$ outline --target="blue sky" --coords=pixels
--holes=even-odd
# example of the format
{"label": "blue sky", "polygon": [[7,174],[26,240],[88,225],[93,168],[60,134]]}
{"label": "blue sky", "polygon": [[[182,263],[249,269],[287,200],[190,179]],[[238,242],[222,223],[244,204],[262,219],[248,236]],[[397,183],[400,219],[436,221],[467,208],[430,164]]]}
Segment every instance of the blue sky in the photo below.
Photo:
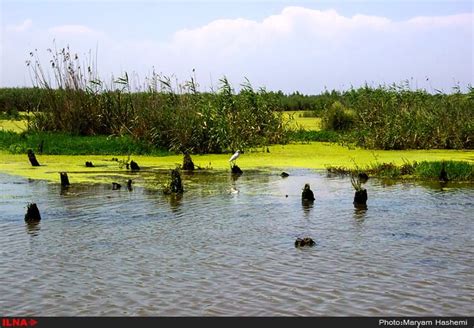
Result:
{"label": "blue sky", "polygon": [[231,1],[128,1],[124,0],[82,1],[15,1],[1,0],[1,47],[0,86],[31,86],[31,78],[25,62],[31,50],[38,49],[41,61],[47,64],[49,59],[46,49],[55,45],[59,48],[67,45],[83,59],[90,51],[97,52],[97,64],[101,77],[106,80],[127,71],[137,85],[141,84],[153,69],[165,75],[173,75],[182,83],[191,76],[193,68],[202,91],[218,86],[218,80],[225,75],[236,87],[247,77],[254,86],[287,92],[318,93],[325,89],[346,89],[367,83],[371,85],[398,83],[407,80],[413,88],[438,89],[448,91],[458,83],[462,88],[473,83],[473,1],[440,0],[424,1]]}

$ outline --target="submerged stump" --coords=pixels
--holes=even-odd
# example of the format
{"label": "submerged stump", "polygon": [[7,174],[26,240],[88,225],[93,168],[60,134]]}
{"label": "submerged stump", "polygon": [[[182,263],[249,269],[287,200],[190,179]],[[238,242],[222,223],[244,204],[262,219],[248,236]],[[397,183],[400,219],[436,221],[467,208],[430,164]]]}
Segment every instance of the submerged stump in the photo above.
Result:
{"label": "submerged stump", "polygon": [[65,172],[59,172],[60,176],[61,185],[62,187],[66,187],[70,186],[70,184],[67,173]]}
{"label": "submerged stump", "polygon": [[112,190],[120,190],[121,186],[119,183],[113,182],[112,185]]}
{"label": "submerged stump", "polygon": [[236,174],[239,175],[243,173],[243,172],[240,168],[240,167],[235,164],[234,163],[231,167],[231,172],[232,174]]}
{"label": "submerged stump", "polygon": [[295,247],[302,247],[307,246],[311,247],[315,245],[316,244],[312,238],[308,237],[303,237],[305,238],[297,238],[295,242]]}
{"label": "submerged stump", "polygon": [[369,177],[365,172],[360,172],[358,175],[358,180],[362,183],[366,183],[368,181]]}
{"label": "submerged stump", "polygon": [[130,163],[130,168],[132,171],[136,171],[140,170],[140,168],[138,164],[134,161],[132,160]]}
{"label": "submerged stump", "polygon": [[27,154],[30,162],[32,166],[40,166],[39,162],[38,162],[34,153],[32,149],[28,149]]}
{"label": "submerged stump", "polygon": [[354,202],[353,200],[354,207],[359,209],[363,209],[367,208],[367,201],[368,197],[367,190],[365,189],[359,189],[361,190],[356,190],[354,197]]}
{"label": "submerged stump", "polygon": [[169,192],[174,193],[183,193],[184,191],[180,173],[178,169],[173,169],[171,172],[171,181],[169,187]]}
{"label": "submerged stump", "polygon": [[86,167],[94,167],[93,163],[90,161],[86,161],[85,164]]}
{"label": "submerged stump", "polygon": [[193,171],[195,168],[195,166],[192,160],[190,155],[187,153],[184,154],[182,169],[184,170],[191,171]]}
{"label": "submerged stump", "polygon": [[25,215],[25,222],[30,223],[40,222],[41,218],[38,207],[37,207],[36,203],[29,203],[27,206],[27,211]]}
{"label": "submerged stump", "polygon": [[285,178],[289,176],[290,175],[286,172],[283,172],[279,175],[283,178]]}
{"label": "submerged stump", "polygon": [[445,168],[445,164],[443,161],[442,166],[439,176],[439,181],[443,183],[445,183],[449,181],[448,175],[446,170]]}
{"label": "submerged stump", "polygon": [[127,182],[127,189],[128,191],[132,191],[133,190],[132,185],[133,182],[130,178]]}
{"label": "submerged stump", "polygon": [[302,193],[302,201],[309,202],[313,202],[315,199],[313,191],[310,188],[310,186],[307,182],[304,187]]}

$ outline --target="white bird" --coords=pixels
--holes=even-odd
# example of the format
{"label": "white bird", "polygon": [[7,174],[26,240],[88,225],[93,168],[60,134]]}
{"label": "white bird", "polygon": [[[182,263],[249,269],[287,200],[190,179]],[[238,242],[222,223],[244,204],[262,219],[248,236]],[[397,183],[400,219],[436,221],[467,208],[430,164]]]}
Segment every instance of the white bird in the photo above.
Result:
{"label": "white bird", "polygon": [[239,157],[241,153],[240,150],[237,150],[232,156],[229,160],[229,162],[233,162]]}

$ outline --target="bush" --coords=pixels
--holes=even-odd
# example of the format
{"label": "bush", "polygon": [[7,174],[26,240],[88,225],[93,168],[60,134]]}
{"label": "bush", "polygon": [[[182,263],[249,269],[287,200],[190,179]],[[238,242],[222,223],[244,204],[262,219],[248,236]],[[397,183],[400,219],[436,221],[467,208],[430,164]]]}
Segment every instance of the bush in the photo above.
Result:
{"label": "bush", "polygon": [[354,111],[346,108],[343,104],[336,100],[331,106],[324,114],[322,120],[322,125],[325,130],[342,131],[346,131],[351,130],[354,126],[356,119],[356,115]]}

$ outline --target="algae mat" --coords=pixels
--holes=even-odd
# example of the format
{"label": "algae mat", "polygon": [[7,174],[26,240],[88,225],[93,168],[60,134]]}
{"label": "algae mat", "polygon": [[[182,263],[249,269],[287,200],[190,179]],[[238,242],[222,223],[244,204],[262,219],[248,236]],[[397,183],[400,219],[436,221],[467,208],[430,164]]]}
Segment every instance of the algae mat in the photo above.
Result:
{"label": "algae mat", "polygon": [[[280,170],[290,170],[294,168],[325,169],[329,166],[341,166],[349,168],[357,166],[364,167],[371,164],[387,162],[402,164],[406,161],[429,161],[450,160],[474,162],[474,150],[414,150],[398,151],[368,150],[356,148],[352,149],[331,143],[313,142],[314,143],[301,144],[276,145],[269,147],[269,151],[247,151],[238,158],[237,163],[243,171],[255,169]],[[130,174],[120,162],[112,161],[114,157],[121,161],[127,160],[128,156],[106,155],[73,156],[59,155],[36,155],[41,167],[31,167],[26,154],[9,154],[5,152],[0,152],[0,172],[21,176],[32,179],[38,179],[59,182],[59,172],[65,171],[70,173],[71,183],[86,182],[110,182],[109,176],[126,176]],[[182,155],[174,155],[158,157],[148,156],[137,156],[131,155],[130,159],[136,161],[144,171],[163,170],[174,168],[182,163]],[[204,169],[223,170],[229,170],[229,159],[232,154],[213,154],[211,155],[193,155],[192,159],[196,165]],[[91,168],[85,168],[85,161],[91,161],[95,167]]]}

